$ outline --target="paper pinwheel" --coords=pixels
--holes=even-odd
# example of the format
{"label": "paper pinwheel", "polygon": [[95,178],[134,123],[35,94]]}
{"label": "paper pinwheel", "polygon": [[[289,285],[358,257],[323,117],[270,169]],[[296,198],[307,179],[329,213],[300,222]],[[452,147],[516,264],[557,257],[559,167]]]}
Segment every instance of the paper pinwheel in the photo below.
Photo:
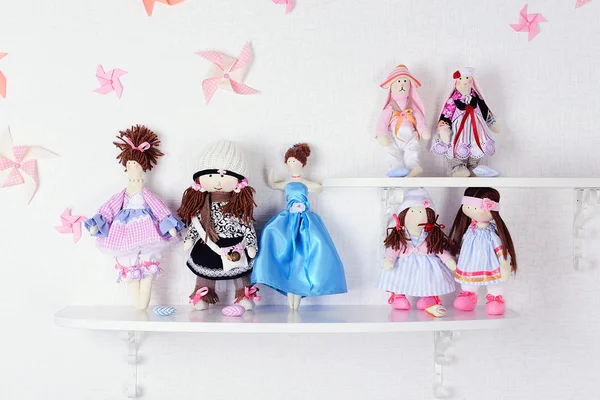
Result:
{"label": "paper pinwheel", "polygon": [[62,225],[53,227],[60,233],[65,234],[73,234],[73,242],[76,243],[78,242],[82,235],[81,223],[87,220],[87,218],[80,216],[75,216],[71,215],[71,209],[65,209],[61,215],[61,219]]}
{"label": "paper pinwheel", "polygon": [[128,72],[118,69],[114,69],[106,72],[100,64],[97,68],[96,76],[101,86],[93,91],[104,95],[114,91],[119,99],[120,99],[123,91],[123,87],[120,81],[120,77],[126,74]]}
{"label": "paper pinwheel", "polygon": [[251,59],[251,52],[249,43],[246,43],[240,55],[237,59],[230,57],[214,51],[202,52],[195,53],[214,64],[208,72],[208,77],[202,83],[202,87],[207,105],[218,88],[229,90],[233,90],[235,93],[243,95],[256,94],[258,91],[242,83],[247,73],[249,63]]}
{"label": "paper pinwheel", "polygon": [[578,8],[586,4],[592,0],[577,0],[575,8]]}
{"label": "paper pinwheel", "polygon": [[[4,74],[0,71],[0,95],[2,98],[6,98],[7,80]],[[0,53],[0,59],[4,58],[8,53]]]}
{"label": "paper pinwheel", "polygon": [[292,10],[294,6],[295,0],[271,0],[276,4],[281,4],[281,5],[285,4],[286,6],[286,13],[290,13]]}
{"label": "paper pinwheel", "polygon": [[0,187],[5,187],[24,184],[27,189],[29,202],[31,202],[39,184],[37,164],[37,160],[54,157],[57,157],[57,155],[39,146],[13,146],[10,131],[9,129],[4,134],[0,136]]}
{"label": "paper pinwheel", "polygon": [[541,22],[548,22],[542,15],[538,13],[530,14],[527,13],[527,6],[526,4],[520,12],[519,19],[519,23],[515,24],[509,24],[513,29],[518,32],[528,32],[528,41],[532,41],[534,37],[538,34],[538,24]]}
{"label": "paper pinwheel", "polygon": [[151,16],[153,11],[154,5],[157,2],[169,5],[174,5],[182,2],[185,0],[143,0],[143,3],[146,10],[148,16]]}

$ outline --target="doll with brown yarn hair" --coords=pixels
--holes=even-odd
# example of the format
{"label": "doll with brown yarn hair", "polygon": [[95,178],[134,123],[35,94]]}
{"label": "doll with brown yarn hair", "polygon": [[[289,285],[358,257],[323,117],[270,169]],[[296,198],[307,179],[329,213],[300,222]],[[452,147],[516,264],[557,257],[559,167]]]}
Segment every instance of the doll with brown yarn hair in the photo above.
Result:
{"label": "doll with brown yarn hair", "polygon": [[268,176],[269,185],[274,189],[282,190],[286,193],[287,207],[269,220],[262,230],[260,241],[261,251],[257,257],[252,275],[252,282],[264,284],[287,296],[290,309],[298,310],[302,297],[317,296],[345,293],[347,290],[343,266],[333,242],[320,216],[309,210],[308,193],[323,190],[321,185],[303,178],[303,170],[311,153],[310,147],[305,143],[297,143],[286,151],[284,160],[291,174],[291,178],[281,182],[275,182],[273,169]]}
{"label": "doll with brown yarn hair", "polygon": [[[384,242],[386,249],[384,261],[384,268],[379,279],[378,287],[391,293],[388,303],[395,309],[402,310],[408,310],[411,306],[406,296],[420,297],[417,303],[417,309],[424,310],[434,306],[442,306],[439,296],[455,292],[455,287],[452,270],[456,269],[456,264],[450,252],[450,241],[443,231],[443,226],[438,224],[434,206],[429,194],[422,188],[408,189],[404,196],[403,202],[399,205],[398,214],[393,214],[394,220],[394,225],[388,229],[388,234]],[[437,307],[432,312],[441,309]]]}
{"label": "doll with brown yarn hair", "polygon": [[160,262],[162,250],[176,239],[184,224],[172,215],[165,203],[155,194],[144,186],[143,174],[153,169],[159,158],[164,155],[159,149],[160,141],[156,134],[144,126],[137,125],[119,133],[118,141],[112,143],[120,150],[117,160],[124,167],[128,177],[127,187],[110,198],[99,210],[98,214],[85,222],[86,227],[92,235],[97,237],[97,245],[102,251],[114,256],[116,261],[115,268],[119,271],[117,282],[128,282],[137,308],[146,309],[150,301],[153,278],[161,274]]}
{"label": "doll with brown yarn hair", "polygon": [[455,280],[461,284],[461,291],[454,303],[455,308],[464,311],[472,311],[477,303],[477,292],[479,286],[486,286],[488,293],[486,297],[486,312],[491,315],[502,315],[505,311],[505,302],[503,298],[503,284],[517,269],[517,261],[514,245],[509,231],[500,215],[500,195],[498,191],[492,188],[475,188],[471,187],[466,189],[463,198],[450,232],[450,236],[453,241],[453,253],[458,256]]}
{"label": "doll with brown yarn hair", "polygon": [[233,141],[220,141],[210,144],[201,155],[198,170],[193,176],[193,185],[183,193],[181,208],[177,212],[189,229],[184,242],[184,250],[192,249],[186,265],[196,276],[196,285],[190,296],[190,304],[197,310],[207,310],[209,305],[219,303],[219,297],[216,291],[216,281],[234,280],[236,290],[234,302],[249,310],[254,308],[254,300],[261,299],[256,295],[257,289],[250,285],[250,274],[258,249],[256,233],[253,224],[253,212],[256,205],[253,198],[255,190],[247,184],[248,167],[243,153]]}

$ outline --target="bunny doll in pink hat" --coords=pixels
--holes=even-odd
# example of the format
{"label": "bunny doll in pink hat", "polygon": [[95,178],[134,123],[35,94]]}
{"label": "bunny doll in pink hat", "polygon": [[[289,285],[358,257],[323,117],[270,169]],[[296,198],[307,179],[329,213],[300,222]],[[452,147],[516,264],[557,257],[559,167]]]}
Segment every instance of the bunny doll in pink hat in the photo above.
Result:
{"label": "bunny doll in pink hat", "polygon": [[380,144],[392,158],[391,168],[386,175],[390,177],[419,176],[423,171],[419,159],[419,154],[421,147],[419,143],[420,138],[428,140],[431,136],[425,121],[425,110],[417,90],[421,85],[419,81],[411,75],[406,66],[398,65],[380,86],[388,91],[387,98],[377,125],[376,136]]}
{"label": "bunny doll in pink hat", "polygon": [[442,109],[438,124],[437,135],[432,144],[431,151],[436,155],[445,156],[448,160],[451,175],[457,177],[468,177],[474,175],[473,171],[479,164],[482,157],[486,155],[491,156],[495,154],[496,146],[490,132],[499,133],[500,129],[495,117],[485,100],[483,93],[475,80],[473,68],[465,67],[455,72],[453,76],[454,80],[454,86]]}

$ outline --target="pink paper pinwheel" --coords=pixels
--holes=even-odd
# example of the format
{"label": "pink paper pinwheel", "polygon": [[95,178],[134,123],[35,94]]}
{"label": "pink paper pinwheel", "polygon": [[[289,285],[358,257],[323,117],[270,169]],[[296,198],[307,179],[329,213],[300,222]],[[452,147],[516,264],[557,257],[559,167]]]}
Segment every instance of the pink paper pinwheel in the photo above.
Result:
{"label": "pink paper pinwheel", "polygon": [[578,8],[590,2],[592,0],[577,0],[575,8]]}
{"label": "pink paper pinwheel", "polygon": [[146,10],[148,16],[151,16],[153,11],[154,5],[157,2],[169,5],[174,5],[182,2],[185,0],[143,0],[143,3]]}
{"label": "pink paper pinwheel", "polygon": [[542,15],[538,13],[530,14],[527,13],[527,6],[526,4],[520,12],[519,19],[519,23],[515,24],[509,24],[513,29],[518,32],[528,32],[528,41],[532,41],[539,31],[538,23],[543,22],[548,22]]}
{"label": "pink paper pinwheel", "polygon": [[46,158],[57,157],[55,154],[39,146],[13,146],[10,132],[8,129],[6,133],[0,136],[0,187],[5,187],[24,184],[27,189],[29,202],[31,202],[39,184],[37,164],[37,160]]}
{"label": "pink paper pinwheel", "polygon": [[295,0],[271,0],[276,4],[281,4],[281,5],[285,4],[286,6],[286,13],[290,13],[292,10],[294,6]]}
{"label": "pink paper pinwheel", "polygon": [[202,87],[207,105],[216,91],[219,87],[226,90],[233,90],[235,93],[243,95],[256,94],[258,91],[242,83],[247,73],[249,63],[251,59],[251,52],[249,43],[246,43],[240,55],[237,59],[230,57],[214,51],[202,52],[197,52],[196,54],[213,63],[212,67],[209,71],[208,76],[202,83]]}
{"label": "pink paper pinwheel", "polygon": [[[7,80],[4,74],[0,71],[0,95],[2,98],[6,98],[7,82]],[[0,53],[0,59],[4,58],[8,53]]]}
{"label": "pink paper pinwheel", "polygon": [[62,225],[53,227],[60,233],[65,234],[73,234],[73,242],[77,243],[81,237],[82,233],[81,223],[87,220],[82,216],[75,216],[71,215],[71,210],[66,208],[61,215],[61,219]]}
{"label": "pink paper pinwheel", "polygon": [[114,69],[106,72],[100,64],[97,68],[96,76],[101,86],[93,91],[104,95],[114,91],[119,99],[120,99],[123,91],[123,87],[120,81],[120,77],[126,74],[128,72],[118,69]]}

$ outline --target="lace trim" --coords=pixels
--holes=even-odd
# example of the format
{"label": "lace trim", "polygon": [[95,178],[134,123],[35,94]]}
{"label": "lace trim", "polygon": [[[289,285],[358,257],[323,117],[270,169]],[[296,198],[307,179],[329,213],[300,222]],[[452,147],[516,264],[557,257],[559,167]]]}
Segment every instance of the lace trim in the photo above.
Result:
{"label": "lace trim", "polygon": [[219,278],[228,277],[233,278],[238,276],[252,269],[253,264],[254,260],[249,260],[249,265],[244,267],[237,267],[232,269],[228,271],[221,269],[207,268],[197,264],[190,257],[187,262],[188,267],[189,267],[194,271],[199,274],[211,278]]}

